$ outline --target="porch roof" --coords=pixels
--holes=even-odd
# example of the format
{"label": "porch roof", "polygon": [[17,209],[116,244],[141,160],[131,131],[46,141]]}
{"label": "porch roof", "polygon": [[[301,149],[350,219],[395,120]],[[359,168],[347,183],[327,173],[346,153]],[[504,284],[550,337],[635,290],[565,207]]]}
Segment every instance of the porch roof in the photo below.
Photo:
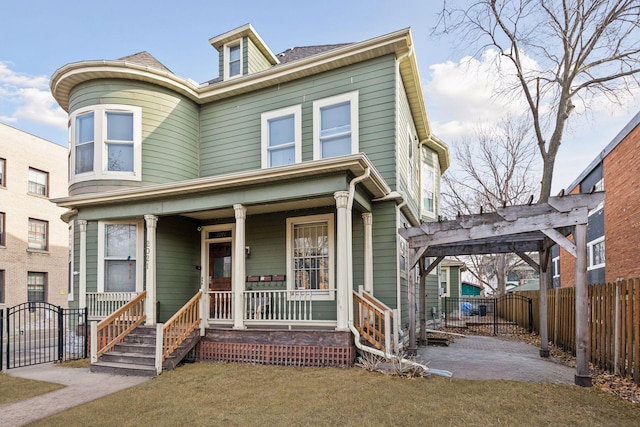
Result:
{"label": "porch roof", "polygon": [[[364,153],[307,162],[266,169],[252,170],[242,172],[146,186],[98,193],[91,193],[55,199],[52,201],[59,206],[74,210],[81,208],[102,207],[135,203],[142,203],[159,200],[180,199],[202,195],[210,195],[216,192],[243,191],[253,190],[271,184],[311,184],[312,179],[342,175],[360,176],[369,171],[369,176],[360,183],[361,188],[366,192],[371,200],[384,198],[393,194],[385,181]],[[331,193],[323,198],[316,196],[313,202],[311,194],[305,204],[309,207],[322,203],[333,202]],[[216,216],[210,213],[192,211],[184,214],[196,218],[212,218]],[[283,205],[295,203],[299,209],[300,202],[280,197],[277,209],[287,208]],[[263,208],[254,207],[252,213],[268,212],[267,200],[262,200],[260,204]],[[239,199],[225,206],[232,210],[232,203],[244,203]],[[348,180],[341,185],[348,185]],[[221,212],[217,216],[225,214]],[[271,210],[276,209],[274,205]]]}

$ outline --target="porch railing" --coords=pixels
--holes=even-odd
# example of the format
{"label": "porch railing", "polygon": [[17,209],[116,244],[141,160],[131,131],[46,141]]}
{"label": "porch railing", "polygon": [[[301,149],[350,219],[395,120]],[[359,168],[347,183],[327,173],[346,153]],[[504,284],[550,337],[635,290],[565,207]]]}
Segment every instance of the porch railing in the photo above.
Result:
{"label": "porch railing", "polygon": [[143,291],[136,297],[127,303],[97,324],[94,321],[91,326],[91,361],[96,362],[99,357],[111,349],[139,325],[143,323],[146,319],[144,308],[147,292]]}
{"label": "porch railing", "polygon": [[103,319],[110,315],[117,310],[136,297],[139,294],[136,292],[107,292],[103,293],[86,293],[86,300],[88,311],[88,319],[92,320]]}
{"label": "porch railing", "polygon": [[363,338],[376,348],[389,353],[398,351],[398,329],[396,323],[397,314],[394,311],[360,287],[359,292],[353,291],[354,307],[354,326]]}
{"label": "porch railing", "polygon": [[233,308],[234,299],[233,292],[229,291],[208,291],[209,307],[208,319],[215,321],[233,321]]}
{"label": "porch railing", "polygon": [[188,339],[192,332],[198,329],[201,323],[200,308],[200,304],[203,292],[199,290],[187,303],[166,322],[162,326],[158,325],[159,328],[156,340],[156,369],[159,374],[162,370],[162,364],[184,341]]}

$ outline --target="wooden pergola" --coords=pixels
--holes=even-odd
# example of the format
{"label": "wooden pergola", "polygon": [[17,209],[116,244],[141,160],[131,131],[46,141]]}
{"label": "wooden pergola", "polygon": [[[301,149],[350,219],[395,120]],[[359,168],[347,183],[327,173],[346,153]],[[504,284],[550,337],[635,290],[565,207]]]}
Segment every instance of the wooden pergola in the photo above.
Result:
{"label": "wooden pergola", "polygon": [[[558,244],[576,258],[575,308],[576,340],[576,367],[575,384],[583,386],[592,386],[592,381],[588,367],[588,331],[587,250],[586,230],[589,212],[605,199],[604,191],[588,194],[579,194],[550,197],[547,203],[499,207],[493,212],[470,215],[460,215],[454,220],[424,223],[417,227],[399,229],[400,235],[408,241],[412,254],[410,269],[420,268],[421,285],[420,300],[421,319],[425,319],[424,288],[424,277],[447,256],[507,253],[514,253],[538,271],[540,276],[540,332],[541,340],[540,357],[548,357],[547,292],[549,286],[547,273],[549,266],[551,247]],[[415,310],[409,310],[409,324],[410,352],[416,353],[416,331]],[[409,307],[415,307],[416,295],[413,280],[414,274],[410,274],[409,293]],[[539,252],[539,263],[535,262],[527,253]],[[424,265],[427,257],[436,259],[429,265]],[[573,234],[573,242],[566,237]],[[420,330],[425,331],[425,324]]]}

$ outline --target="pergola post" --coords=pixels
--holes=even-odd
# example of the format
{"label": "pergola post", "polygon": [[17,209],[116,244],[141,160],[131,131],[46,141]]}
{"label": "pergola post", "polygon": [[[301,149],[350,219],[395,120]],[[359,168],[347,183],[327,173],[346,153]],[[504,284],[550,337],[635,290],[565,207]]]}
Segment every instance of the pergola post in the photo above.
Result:
{"label": "pergola post", "polygon": [[548,346],[548,303],[547,292],[549,275],[547,274],[549,262],[549,257],[550,253],[548,249],[538,251],[539,255],[539,277],[540,281],[539,300],[539,312],[540,334],[541,343],[539,353],[540,357],[547,358],[551,355]]}
{"label": "pergola post", "polygon": [[409,270],[408,291],[408,300],[409,306],[408,310],[409,324],[409,339],[408,356],[417,356],[416,325],[416,302],[415,273],[416,264]]}
{"label": "pergola post", "polygon": [[427,345],[426,318],[426,276],[425,259],[421,258],[418,264],[419,266],[420,281],[419,282],[419,302],[418,302],[420,317],[420,336],[418,341],[420,346],[423,347]]}
{"label": "pergola post", "polygon": [[587,224],[579,224],[575,226],[574,235],[577,255],[576,260],[575,308],[576,342],[576,365],[575,384],[585,387],[592,387],[592,379],[589,372],[588,361],[588,321],[589,319],[588,306],[587,253],[586,231],[587,229]]}

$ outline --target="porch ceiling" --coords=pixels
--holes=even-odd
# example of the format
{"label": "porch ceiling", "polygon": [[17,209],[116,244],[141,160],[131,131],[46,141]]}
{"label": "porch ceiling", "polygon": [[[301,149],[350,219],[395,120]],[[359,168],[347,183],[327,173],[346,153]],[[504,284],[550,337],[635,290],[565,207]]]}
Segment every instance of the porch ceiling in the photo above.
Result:
{"label": "porch ceiling", "polygon": [[[301,209],[307,209],[331,205],[335,205],[335,198],[327,196],[300,200],[272,203],[266,203],[258,205],[252,205],[246,206],[248,216],[256,215],[281,211],[285,211]],[[182,216],[200,220],[207,220],[233,217],[234,211],[232,207],[228,208],[185,213]]]}

